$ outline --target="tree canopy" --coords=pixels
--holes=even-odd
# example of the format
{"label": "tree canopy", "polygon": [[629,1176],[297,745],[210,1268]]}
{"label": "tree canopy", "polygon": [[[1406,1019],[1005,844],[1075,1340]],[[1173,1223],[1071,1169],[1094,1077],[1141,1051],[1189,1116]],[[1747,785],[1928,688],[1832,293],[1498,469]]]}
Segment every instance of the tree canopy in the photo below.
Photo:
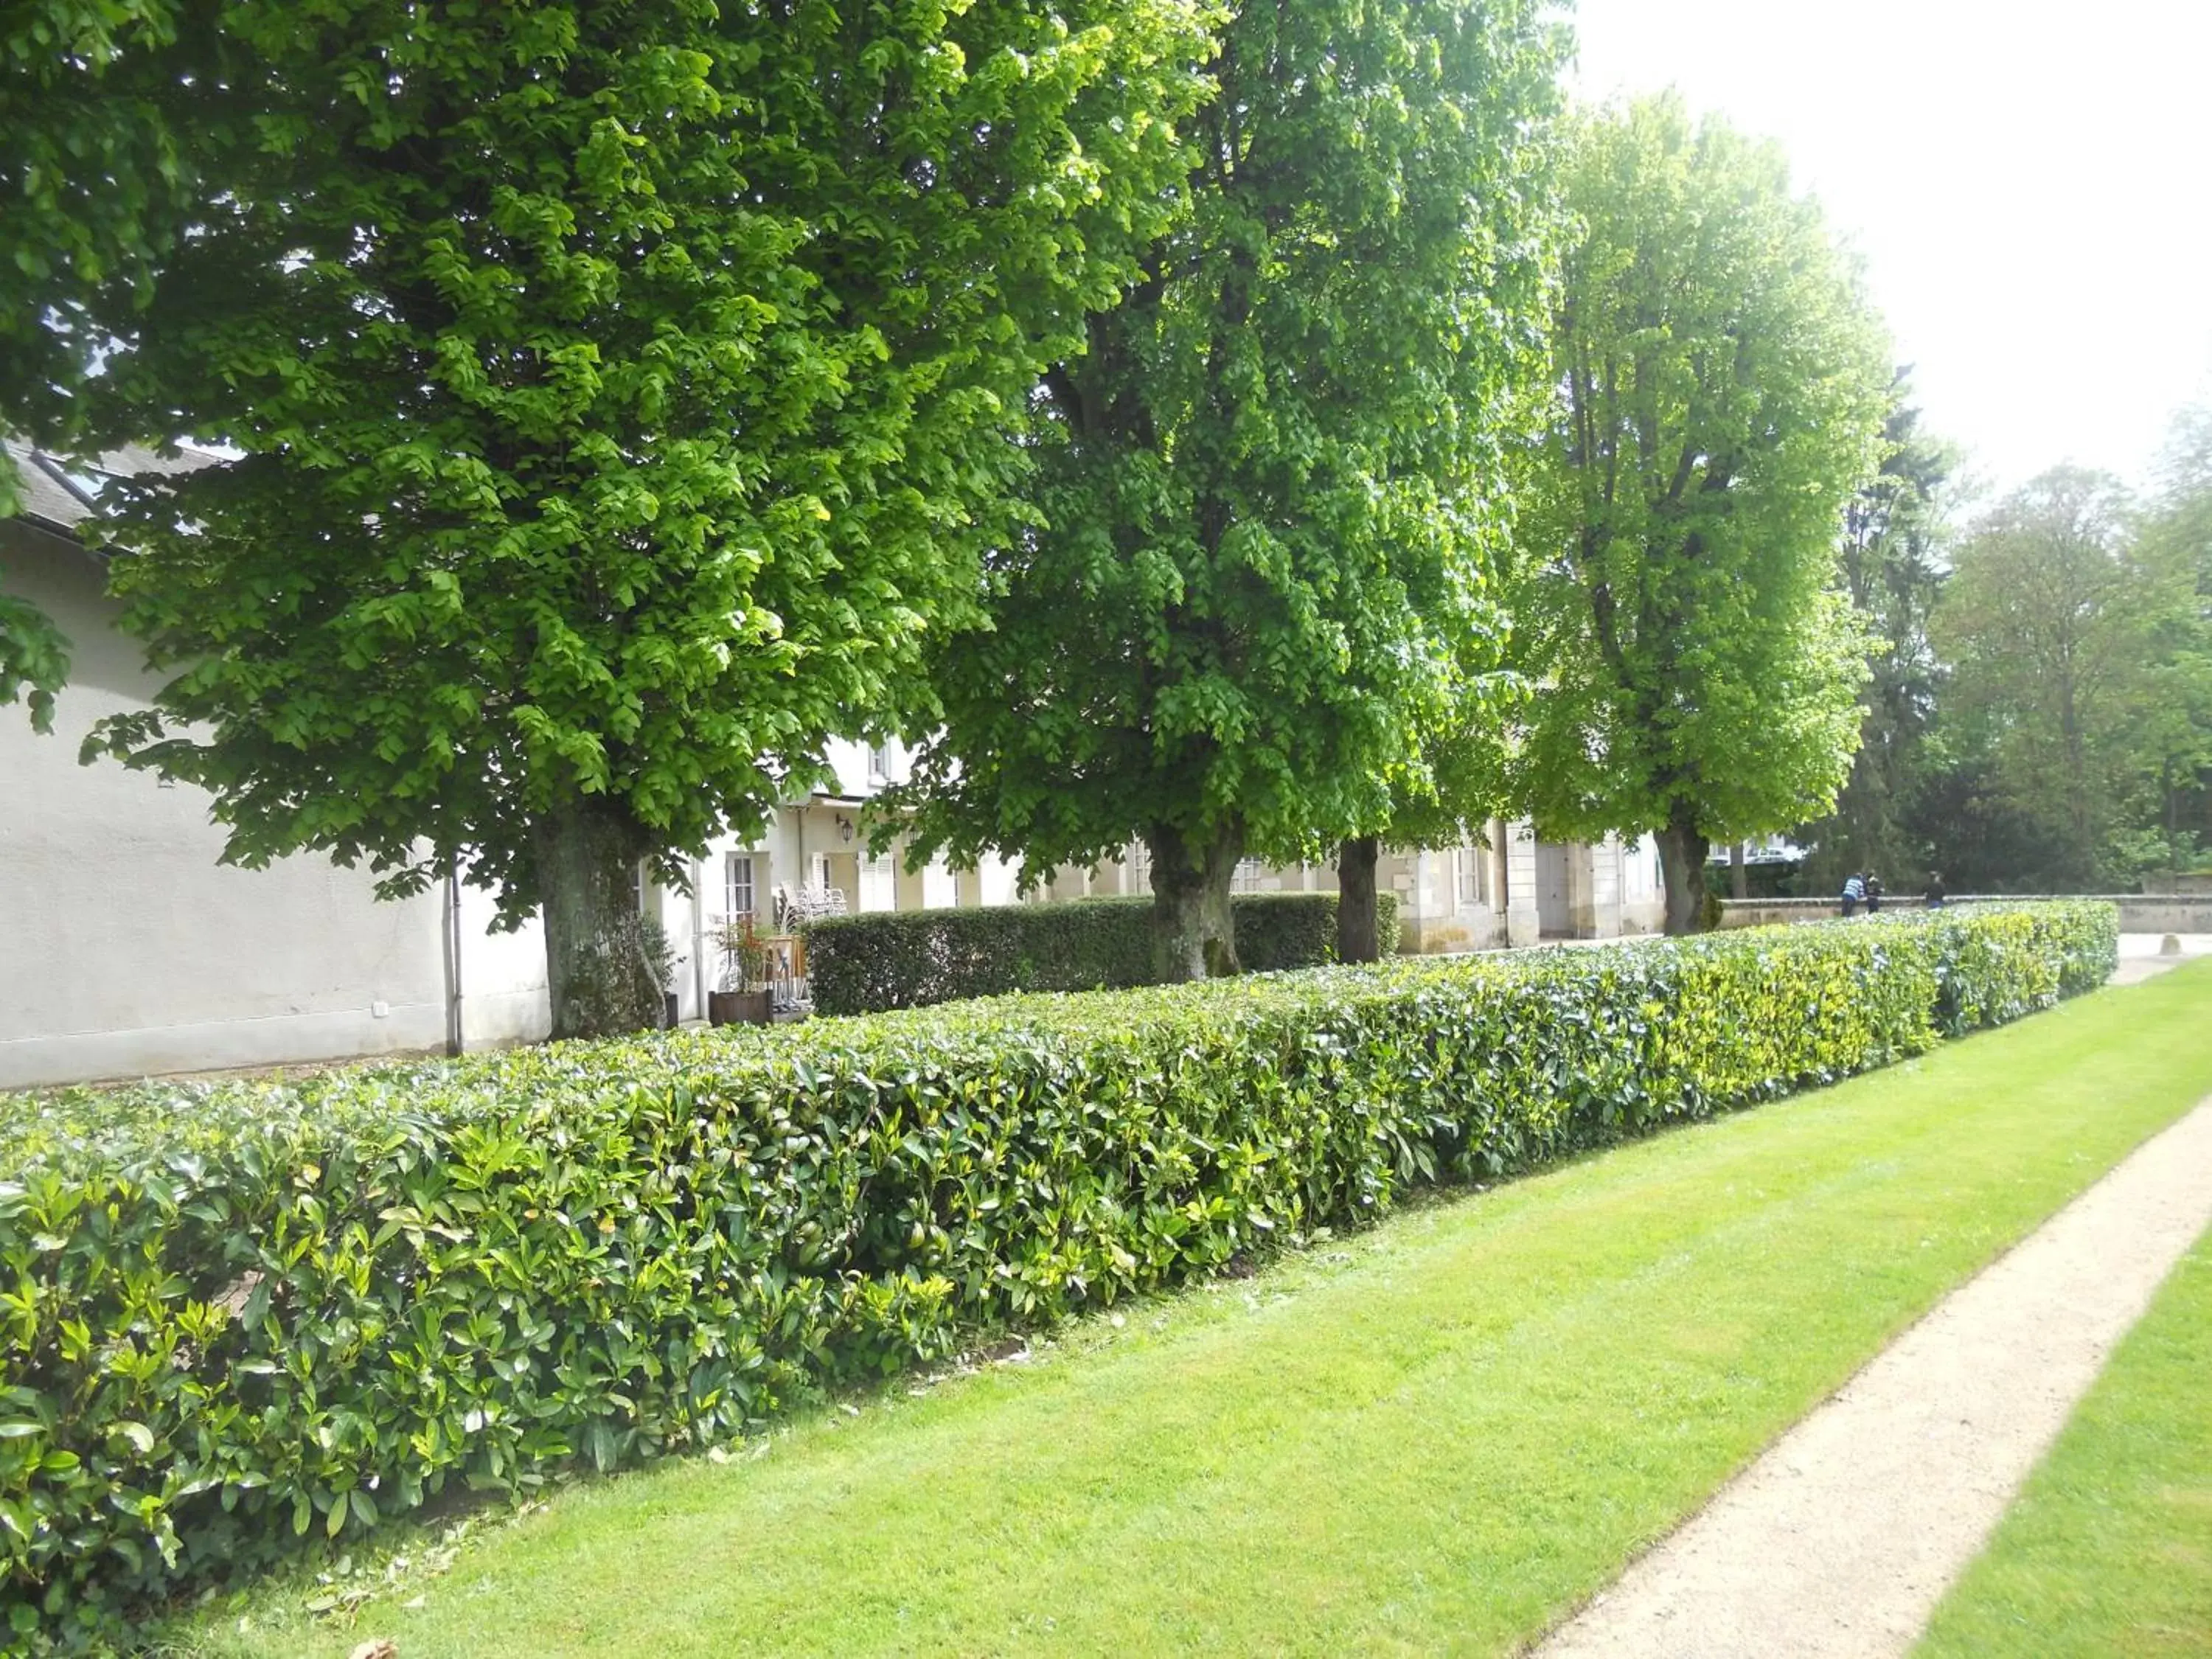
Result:
{"label": "tree canopy", "polygon": [[2141,870],[2186,855],[2178,811],[2212,759],[2212,680],[2208,680],[2203,601],[2197,587],[2197,547],[2160,533],[2190,511],[2185,490],[2148,521],[2117,478],[2064,466],[2044,474],[2002,500],[1962,540],[1935,621],[1936,640],[1953,667],[1941,728],[1953,766],[1980,781],[1975,816],[2001,811],[2020,824],[2006,854],[2014,862],[1975,872],[1992,886],[2081,890],[2130,884]]}
{"label": "tree canopy", "polygon": [[1925,775],[1925,739],[1933,720],[1943,673],[1929,635],[1929,624],[1948,570],[1947,487],[1959,463],[1954,448],[1924,431],[1918,410],[1911,405],[1907,372],[1899,371],[1884,431],[1881,467],[1847,507],[1842,544],[1843,586],[1874,643],[1870,678],[1861,695],[1861,742],[1832,816],[1804,824],[1794,835],[1814,848],[1806,866],[1813,891],[1835,891],[1850,872],[1876,871],[1893,880],[1921,875],[1930,867],[1931,845],[1916,831],[1914,807]]}
{"label": "tree canopy", "polygon": [[1175,124],[1201,94],[1200,20],[1184,0],[1000,0],[848,15],[821,0],[726,9],[698,0],[424,9],[375,0],[240,0],[222,13],[228,41],[251,66],[258,148],[239,156],[131,314],[97,388],[109,426],[130,435],[203,437],[241,452],[226,465],[130,490],[108,532],[134,551],[115,581],[155,661],[177,669],[152,716],[109,722],[101,741],[130,762],[211,789],[238,863],[310,848],[371,863],[397,895],[450,868],[495,891],[509,921],[544,907],[556,1034],[654,1022],[659,1012],[631,899],[637,866],[741,828],[820,777],[826,737],[889,732],[906,715],[931,629],[973,613],[978,545],[1006,538],[1030,387],[1129,279],[1183,161]]}
{"label": "tree canopy", "polygon": [[1516,591],[1516,628],[1541,689],[1517,757],[1518,788],[1547,836],[1656,833],[1672,932],[1698,926],[1709,843],[1789,826],[1829,807],[1856,747],[1865,643],[1837,581],[1837,542],[1846,503],[1876,466],[1889,374],[1883,334],[1812,202],[1792,194],[1781,155],[1710,119],[1696,125],[1671,95],[1600,113],[1580,123],[1566,194],[1584,229],[1568,253],[1552,347],[1552,377],[1560,393],[1523,518],[1528,576]]}
{"label": "tree canopy", "polygon": [[[78,391],[108,338],[98,315],[128,311],[149,294],[152,271],[174,240],[194,194],[195,170],[173,128],[172,104],[179,76],[211,67],[210,7],[165,0],[25,0],[0,10],[0,202],[5,202],[6,251],[0,261],[0,431],[48,444],[68,440],[81,424]],[[69,672],[69,643],[46,617],[24,599],[0,593],[0,708],[24,698],[34,728],[50,731],[53,702]],[[0,447],[0,519],[18,510],[21,484],[11,454]]]}
{"label": "tree canopy", "polygon": [[1477,643],[1499,626],[1487,565],[1504,525],[1503,452],[1540,368],[1554,231],[1548,131],[1564,38],[1541,0],[1298,0],[1233,7],[1210,68],[1218,92],[1194,118],[1181,214],[1144,253],[1141,279],[1044,378],[1034,525],[991,555],[988,623],[941,641],[934,659],[943,727],[923,748],[906,797],[918,849],[1017,851],[1031,872],[1110,857],[1139,836],[1149,846],[1164,975],[1233,969],[1226,902],[1231,871],[1247,851],[1291,860],[1385,825],[1400,795],[1423,792],[1422,732],[1449,716]]}

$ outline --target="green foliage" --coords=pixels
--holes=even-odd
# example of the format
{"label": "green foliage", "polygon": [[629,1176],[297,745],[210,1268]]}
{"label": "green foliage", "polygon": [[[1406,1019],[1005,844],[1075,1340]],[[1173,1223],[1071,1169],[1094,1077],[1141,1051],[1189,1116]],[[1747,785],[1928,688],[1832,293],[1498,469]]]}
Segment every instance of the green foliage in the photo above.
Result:
{"label": "green foliage", "polygon": [[2160,489],[2142,530],[2142,562],[2161,582],[2160,601],[2152,607],[2148,662],[2133,730],[2144,759],[2150,812],[2143,815],[2156,847],[2156,861],[2179,870],[2212,848],[2212,404],[2187,410],[2177,419],[2160,465]]}
{"label": "green foliage", "polygon": [[1948,674],[1904,823],[1925,844],[1954,885],[1991,891],[2124,888],[2148,870],[2186,868],[2212,837],[2212,414],[2191,410],[2177,420],[2154,496],[2139,501],[2108,476],[2061,467],[1999,501],[1962,539],[1930,629]]}
{"label": "green foliage", "polygon": [[[1129,988],[1155,982],[1148,900],[1101,897],[1042,904],[872,914],[823,919],[804,927],[809,986],[815,1008],[823,1015],[859,1014],[1014,993]],[[1250,894],[1234,896],[1231,912],[1238,956],[1247,971],[1310,968],[1335,962],[1337,899],[1334,894]],[[1400,931],[1395,894],[1378,895],[1378,922],[1386,954],[1395,951]]]}
{"label": "green foliage", "polygon": [[2199,720],[2212,711],[2212,687],[2197,683],[2202,633],[2195,572],[2170,549],[2138,532],[2135,505],[2116,478],[2063,467],[2030,482],[1995,507],[1960,544],[1935,623],[1936,641],[1954,666],[1941,726],[1946,752],[1960,773],[1983,781],[1984,809],[2017,822],[2013,866],[1988,872],[1996,890],[2112,890],[2167,850],[2140,831],[2155,825],[2169,792],[2212,760]]}
{"label": "green foliage", "polygon": [[1595,840],[1607,831],[1658,836],[1673,932],[1694,925],[1708,845],[1797,823],[1831,805],[1855,744],[1864,643],[1836,582],[1835,541],[1845,504],[1875,467],[1889,373],[1882,333],[1812,202],[1792,195],[1781,155],[1711,120],[1697,126],[1671,95],[1590,118],[1582,125],[1567,191],[1585,230],[1567,257],[1551,376],[1565,392],[1538,459],[1522,534],[1529,572],[1515,604],[1515,634],[1541,688],[1518,759],[1517,785],[1547,834]]}
{"label": "green foliage", "polygon": [[1152,978],[1152,953],[1146,909],[1140,900],[1103,897],[1032,905],[884,913],[821,919],[804,927],[809,993],[819,1014],[856,1014],[1028,990],[1045,992],[1125,988],[1149,984]]}
{"label": "green foliage", "polygon": [[[90,368],[104,332],[101,311],[127,313],[144,299],[158,263],[171,249],[192,198],[195,160],[176,136],[177,71],[212,63],[209,6],[172,0],[24,0],[0,13],[0,198],[7,201],[8,258],[0,261],[0,414],[9,424],[47,439],[69,427],[68,400]],[[216,124],[220,100],[204,94],[199,110],[204,140]],[[8,459],[0,456],[0,513],[9,508]]]}
{"label": "green foliage", "polygon": [[[405,1538],[395,1583],[379,1540],[344,1548],[352,1577],[284,1573],[145,1633],[152,1650],[207,1659],[341,1659],[368,1634],[395,1639],[402,1655],[532,1659],[587,1646],[592,1659],[717,1659],[734,1632],[797,1632],[808,1650],[846,1659],[1007,1652],[1051,1659],[1197,1648],[1218,1654],[1524,1653],[1917,1319],[2212,1089],[2212,1046],[2200,1041],[2212,963],[2121,995],[2100,996],[1774,1109],[1608,1151],[1541,1179],[1458,1194],[1261,1267],[1026,1344],[1019,1358],[811,1413],[732,1468],[699,1457],[562,1491],[526,1524],[477,1526],[442,1580]],[[2070,1589],[2102,1573],[2111,1596],[2208,1585],[2143,1543],[2193,1510],[2212,1574],[2212,1510],[2170,1459],[2148,1459],[2165,1514],[2066,1557]],[[2003,1607],[1972,1659],[2047,1659],[2039,1619]],[[2212,1440],[2202,1390],[2211,1352],[2167,1396]],[[325,1620],[310,1609],[335,1593],[369,1599],[358,1614]],[[2087,1648],[2102,1659],[2179,1656],[2111,1639]],[[2076,1520],[2100,1509],[2110,1488],[2086,1480]]]}
{"label": "green foliage", "polygon": [[528,1490],[563,1466],[607,1468],[727,1439],[817,1382],[870,1376],[948,1353],[978,1324],[1041,1322],[1205,1271],[1320,1226],[1364,1223],[1419,1183],[1481,1178],[1845,1075],[1926,1048],[1941,1030],[2011,1016],[2100,982],[2115,957],[2112,908],[2084,904],[1753,931],[1696,941],[1390,964],[1086,996],[1027,998],[836,1022],[547,1047],[433,1065],[331,1073],[298,1083],[159,1086],[0,1100],[0,1563],[11,1599],[51,1633],[91,1629],[144,1596],[272,1557],[295,1535],[359,1533],[455,1484]]}
{"label": "green foliage", "polygon": [[[720,8],[705,0],[415,9],[245,0],[222,8],[224,38],[247,58],[262,143],[234,167],[93,387],[106,416],[225,441],[243,457],[137,493],[106,534],[137,555],[116,566],[130,626],[175,674],[151,715],[109,722],[108,750],[213,793],[232,860],[252,866],[303,848],[373,863],[388,895],[412,892],[456,864],[517,921],[575,868],[554,842],[582,839],[614,895],[622,866],[696,848],[822,776],[826,738],[891,730],[908,710],[932,625],[973,613],[978,544],[1006,533],[1029,451],[1018,438],[1039,369],[1079,346],[1086,307],[1111,301],[1164,211],[1161,189],[1183,166],[1175,123],[1199,97],[1205,37],[1188,0],[1000,0],[844,13],[821,0]],[[549,906],[556,1029],[564,1029],[563,950]],[[579,908],[608,939],[617,912]]]}
{"label": "green foliage", "polygon": [[[1239,959],[1247,971],[1279,971],[1332,963],[1336,961],[1338,895],[1284,893],[1237,894],[1231,906]],[[1402,935],[1397,894],[1385,891],[1376,894],[1376,927],[1380,957],[1395,955]]]}
{"label": "green foliage", "polygon": [[[188,161],[175,141],[162,76],[146,72],[145,59],[156,49],[181,61],[205,61],[199,9],[166,0],[25,0],[0,10],[0,199],[5,205],[6,247],[0,258],[0,429],[56,443],[76,434],[76,396],[106,332],[94,319],[100,311],[127,314],[146,295],[153,263],[171,244],[190,195]],[[34,730],[50,732],[53,699],[69,672],[66,644],[48,618],[22,599],[0,595],[0,707],[26,696]],[[13,455],[0,447],[0,519],[17,511],[21,487]]]}
{"label": "green foliage", "polygon": [[1478,691],[1468,666],[1495,662],[1500,615],[1488,572],[1504,529],[1504,447],[1523,429],[1527,388],[1540,381],[1540,343],[1556,228],[1548,136],[1565,37],[1542,0],[1297,0],[1232,5],[1211,70],[1220,91],[1193,119],[1181,216],[1144,253],[1142,279],[1045,378],[1036,525],[989,561],[988,624],[945,641],[936,659],[943,730],[919,755],[908,793],[917,842],[969,863],[987,848],[1018,851],[1030,872],[1097,861],[1141,835],[1150,845],[1164,929],[1181,913],[1177,971],[1206,972],[1226,921],[1220,903],[1240,854],[1317,858],[1340,837],[1377,830],[1427,771],[1421,737]]}
{"label": "green foliage", "polygon": [[[38,609],[19,599],[0,592],[0,708],[25,698],[33,728],[44,734],[52,731],[54,698],[66,679],[69,668],[68,641]],[[9,465],[4,449],[0,449],[0,467]]]}
{"label": "green foliage", "polygon": [[1844,587],[1875,646],[1869,682],[1862,692],[1861,741],[1832,814],[1798,828],[1790,838],[1813,848],[1803,873],[1804,892],[1838,891],[1846,874],[1872,869],[1895,884],[1918,878],[1931,866],[1932,842],[1915,831],[1912,808],[1929,763],[1925,739],[1935,714],[1942,672],[1929,635],[1929,623],[1948,569],[1944,492],[1958,461],[1954,450],[1922,431],[1905,370],[1899,372],[1892,390],[1881,468],[1846,510],[1842,549]]}

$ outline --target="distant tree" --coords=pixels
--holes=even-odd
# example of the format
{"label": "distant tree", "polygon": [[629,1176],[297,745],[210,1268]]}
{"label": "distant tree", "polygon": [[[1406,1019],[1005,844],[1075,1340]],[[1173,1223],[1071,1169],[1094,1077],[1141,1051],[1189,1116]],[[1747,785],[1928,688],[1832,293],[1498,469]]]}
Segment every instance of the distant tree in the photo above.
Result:
{"label": "distant tree", "polygon": [[1846,508],[1842,548],[1844,587],[1874,645],[1870,678],[1861,693],[1861,742],[1832,814],[1799,828],[1793,838],[1811,847],[1804,877],[1820,892],[1838,887],[1848,872],[1872,869],[1894,881],[1925,873],[1931,850],[1907,823],[1926,732],[1934,715],[1941,674],[1927,629],[1944,579],[1945,488],[1958,462],[1953,447],[1922,431],[1919,410],[1909,404],[1908,371],[1900,370],[1893,388],[1881,470]]}
{"label": "distant tree", "polygon": [[1516,784],[1543,830],[1583,838],[1653,832],[1660,848],[1669,933],[1700,927],[1710,845],[1791,825],[1831,807],[1856,747],[1865,642],[1837,580],[1837,537],[1846,505],[1877,466],[1888,374],[1883,334],[1812,202],[1792,195],[1781,155],[1711,119],[1697,125],[1671,95],[1585,118],[1568,173],[1568,197],[1586,229],[1568,256],[1552,353],[1559,405],[1523,523],[1529,577],[1520,585],[1514,622],[1540,689],[1516,761]]}
{"label": "distant tree", "polygon": [[911,709],[924,638],[974,609],[979,544],[1004,537],[1025,458],[1018,439],[1039,369],[1074,349],[1085,308],[1115,296],[1183,162],[1175,124],[1200,94],[1204,34],[1184,0],[977,0],[974,5],[842,10],[815,0],[635,0],[449,8],[232,0],[223,27],[272,93],[246,155],[170,259],[94,390],[116,423],[234,445],[241,458],[131,495],[106,531],[137,554],[116,566],[131,626],[174,673],[152,715],[108,721],[100,747],[214,793],[231,860],[252,866],[300,848],[370,861],[386,896],[410,894],[448,868],[494,891],[509,923],[543,906],[556,1036],[657,1024],[660,1009],[634,899],[641,864],[680,881],[678,857],[822,778],[828,736],[883,734]]}
{"label": "distant tree", "polygon": [[2046,891],[2055,883],[2045,866],[2051,843],[2036,817],[2018,805],[2003,788],[1983,734],[1953,719],[1944,705],[1922,749],[1921,761],[1905,805],[1906,830],[1926,842],[1928,869],[1940,874],[1948,891],[1990,893]]}
{"label": "distant tree", "polygon": [[1230,878],[1246,853],[1300,859],[1386,825],[1396,792],[1425,772],[1420,732],[1450,713],[1466,642],[1497,623],[1487,557],[1500,530],[1502,446],[1518,420],[1546,314],[1553,225],[1547,131],[1564,40],[1543,0],[1257,0],[1231,7],[1212,70],[1220,92],[1194,120],[1184,214],[1146,253],[1141,281],[1044,379],[1037,524],[991,558],[988,628],[945,641],[936,659],[943,726],[922,749],[908,792],[915,854],[1018,851],[1030,872],[1099,860],[1139,836],[1150,848],[1158,971],[1170,979],[1235,971]]}
{"label": "distant tree", "polygon": [[2133,504],[2118,482],[2107,475],[2066,466],[2047,472],[2003,499],[1962,542],[1934,622],[1934,639],[1954,670],[1942,708],[1948,743],[1954,755],[1979,757],[1996,799],[2035,827],[2037,852],[2024,874],[2037,886],[2079,890],[2106,885],[2132,874],[2123,849],[2144,762],[2141,739],[2153,642],[2166,599],[2160,576],[2141,559],[2132,531]]}
{"label": "distant tree", "polygon": [[2177,419],[2159,469],[2159,489],[2142,531],[2139,562],[2158,588],[2151,605],[2147,678],[2140,703],[2139,739],[2145,748],[2147,782],[2154,793],[2154,839],[2169,869],[2179,869],[2203,857],[2212,843],[2212,404],[2185,410]]}

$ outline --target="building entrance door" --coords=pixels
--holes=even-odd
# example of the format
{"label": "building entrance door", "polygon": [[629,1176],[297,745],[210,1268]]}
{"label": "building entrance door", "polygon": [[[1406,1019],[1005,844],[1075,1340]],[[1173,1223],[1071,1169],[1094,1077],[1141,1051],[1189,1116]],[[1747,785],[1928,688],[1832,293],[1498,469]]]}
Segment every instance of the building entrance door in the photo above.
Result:
{"label": "building entrance door", "polygon": [[1566,845],[1539,842],[1535,847],[1535,893],[1540,938],[1559,939],[1574,937],[1570,849]]}

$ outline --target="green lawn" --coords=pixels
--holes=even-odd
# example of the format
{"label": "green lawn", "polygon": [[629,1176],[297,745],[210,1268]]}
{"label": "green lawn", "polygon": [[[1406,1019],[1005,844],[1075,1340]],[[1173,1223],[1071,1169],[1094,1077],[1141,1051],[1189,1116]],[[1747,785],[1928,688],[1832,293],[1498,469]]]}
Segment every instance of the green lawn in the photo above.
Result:
{"label": "green lawn", "polygon": [[2179,1265],[2143,1321],[2124,1342],[1980,1558],[1943,1603],[1919,1652],[1931,1659],[1960,1656],[2124,1656],[2135,1659],[2212,1654],[2212,1235]]}
{"label": "green lawn", "polygon": [[1480,1194],[1428,1205],[1245,1281],[1222,1281],[1084,1325],[1034,1360],[819,1414],[726,1464],[701,1461],[574,1487],[537,1512],[469,1543],[443,1577],[412,1576],[343,1629],[307,1620],[298,1581],[264,1588],[245,1612],[210,1613],[185,1641],[207,1653],[342,1653],[368,1636],[395,1636],[402,1656],[806,1653],[1503,1652],[1540,1632],[1604,1583],[1928,1306],[2212,1088],[2212,963],[2112,992],[1825,1092],[1666,1135]]}

